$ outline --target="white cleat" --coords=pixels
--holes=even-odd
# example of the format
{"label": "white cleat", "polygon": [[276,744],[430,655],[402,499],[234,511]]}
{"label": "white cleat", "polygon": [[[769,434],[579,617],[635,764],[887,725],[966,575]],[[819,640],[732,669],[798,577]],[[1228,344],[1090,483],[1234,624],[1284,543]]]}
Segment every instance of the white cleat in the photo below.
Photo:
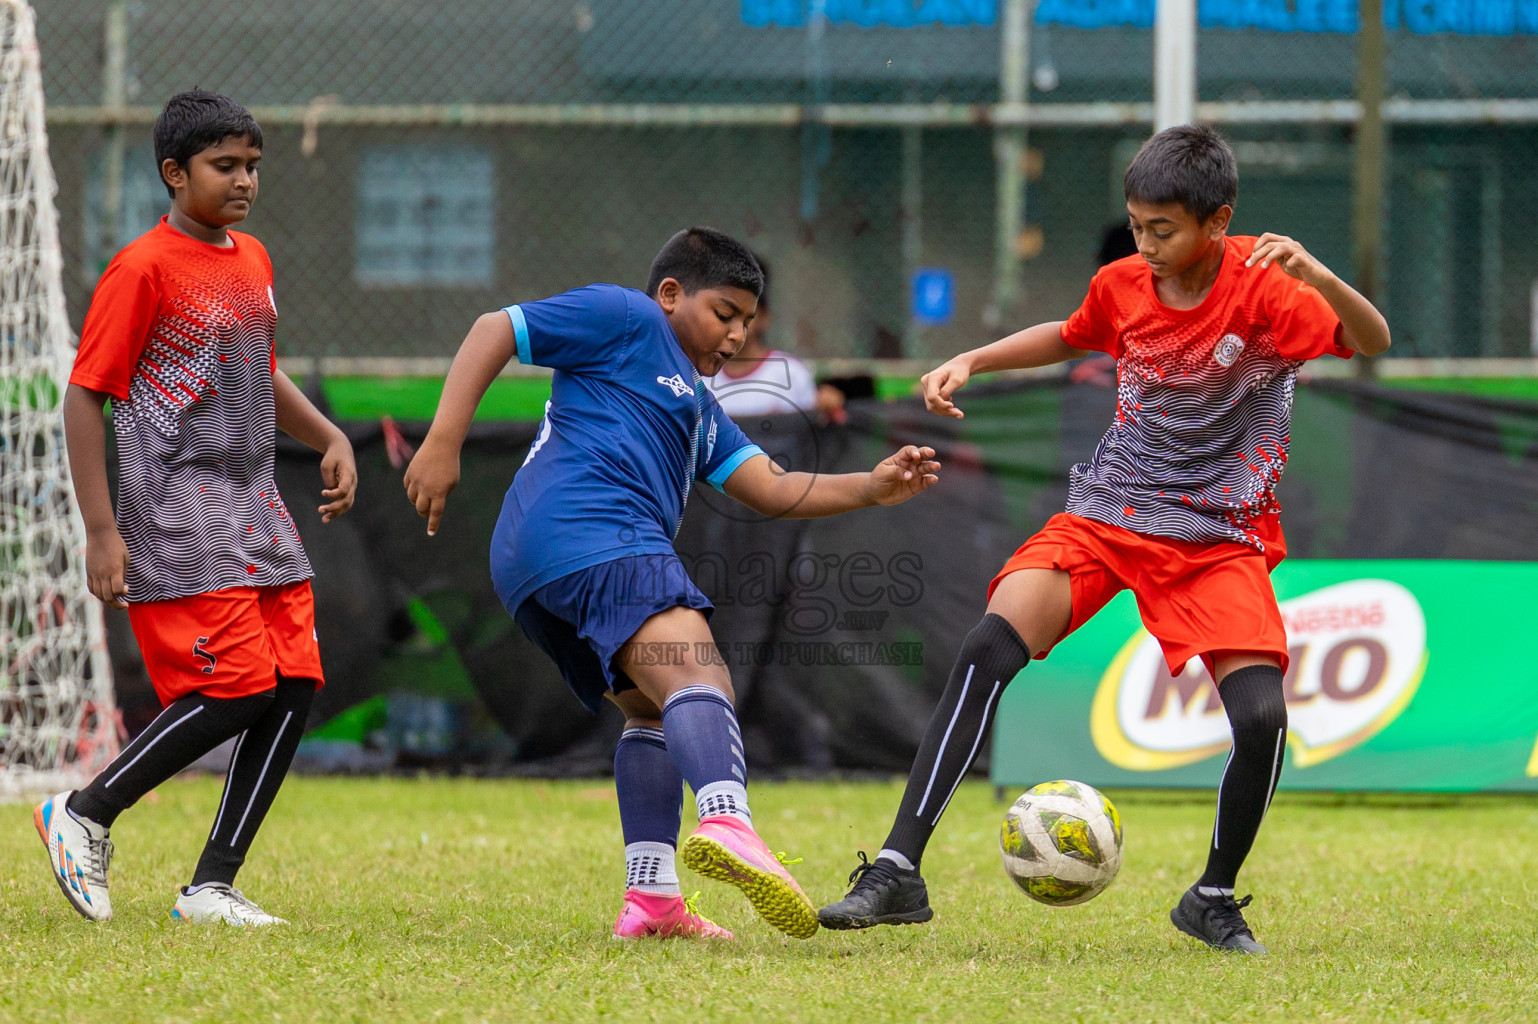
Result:
{"label": "white cleat", "polygon": [[51,869],[61,890],[74,908],[90,921],[111,921],[112,913],[106,873],[114,851],[107,828],[89,820],[78,818],[68,811],[66,804],[73,791],[65,791],[37,805],[34,811],[34,824],[48,851]]}
{"label": "white cleat", "polygon": [[238,890],[220,883],[207,883],[190,892],[185,889],[181,891],[171,914],[172,918],[198,924],[210,924],[222,921],[233,926],[267,926],[289,922],[267,913]]}

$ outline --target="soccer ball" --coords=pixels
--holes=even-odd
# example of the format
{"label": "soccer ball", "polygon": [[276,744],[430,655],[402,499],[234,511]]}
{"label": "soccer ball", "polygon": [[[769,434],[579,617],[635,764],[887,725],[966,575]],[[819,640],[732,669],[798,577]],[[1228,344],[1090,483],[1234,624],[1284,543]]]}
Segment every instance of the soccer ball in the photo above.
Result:
{"label": "soccer ball", "polygon": [[1091,786],[1075,781],[1054,781],[1037,785],[1018,798],[1007,812],[1000,832],[1000,848],[1005,873],[1029,896],[1050,906],[1068,906],[1086,902],[1111,885],[1121,865],[1123,837],[1119,814],[1109,800]]}

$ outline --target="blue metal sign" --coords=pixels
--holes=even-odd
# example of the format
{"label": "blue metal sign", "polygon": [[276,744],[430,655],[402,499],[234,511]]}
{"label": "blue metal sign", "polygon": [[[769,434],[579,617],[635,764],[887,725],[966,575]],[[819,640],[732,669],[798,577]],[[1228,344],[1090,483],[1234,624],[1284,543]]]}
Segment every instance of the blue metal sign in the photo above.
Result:
{"label": "blue metal sign", "polygon": [[928,325],[941,325],[949,323],[954,315],[955,301],[955,282],[953,273],[947,268],[927,267],[916,270],[912,279],[912,315],[918,323]]}

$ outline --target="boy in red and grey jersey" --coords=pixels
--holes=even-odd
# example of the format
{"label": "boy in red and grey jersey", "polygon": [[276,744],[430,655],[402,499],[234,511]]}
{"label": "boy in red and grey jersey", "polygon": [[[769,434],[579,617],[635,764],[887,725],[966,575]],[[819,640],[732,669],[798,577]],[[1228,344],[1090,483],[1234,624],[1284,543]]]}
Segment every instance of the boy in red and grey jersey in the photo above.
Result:
{"label": "boy in red and grey jersey", "polygon": [[1084,303],[1059,327],[1062,341],[1075,350],[1105,351],[1118,359],[1119,398],[1116,419],[1089,462],[1071,472],[1067,513],[1147,534],[1200,543],[1234,541],[1265,552],[1268,538],[1277,543],[1275,488],[1287,459],[1288,433],[1296,373],[1304,361],[1325,355],[1352,356],[1338,336],[1342,322],[1320,291],[1281,272],[1249,264],[1257,238],[1224,236],[1213,243],[1219,265],[1207,295],[1190,310],[1168,306],[1159,296],[1149,261],[1139,253],[1106,265],[1095,275]]}
{"label": "boy in red and grey jersey", "polygon": [[[72,476],[88,535],[86,558],[90,589],[103,603],[126,609],[164,712],[82,791],[61,793],[37,807],[34,816],[60,887],[80,914],[95,920],[111,919],[106,873],[112,850],[107,831],[120,813],[160,783],[231,737],[239,736],[215,824],[189,886],[182,890],[171,915],[188,920],[262,925],[277,921],[233,888],[234,878],[291,762],[322,675],[309,579],[313,575],[293,521],[274,484],[275,427],[323,453],[323,523],[350,509],[357,477],[350,443],[275,366],[276,311],[268,253],[254,237],[227,229],[245,218],[256,196],[262,132],[245,108],[224,97],[197,90],[172,97],[154,126],[156,155],[173,207],[157,226],[116,254],[96,286],[64,404]],[[102,406],[110,398],[120,466],[116,514],[107,491]]]}
{"label": "boy in red and grey jersey", "polygon": [[1090,462],[1073,467],[1067,507],[1015,553],[990,584],[987,614],[967,637],[939,706],[922,742],[893,828],[878,858],[857,868],[849,895],[819,913],[823,927],[844,928],[927,921],[932,915],[918,864],[940,816],[984,740],[1002,690],[1032,657],[1041,658],[1123,589],[1133,590],[1144,623],[1176,674],[1195,656],[1212,672],[1233,730],[1233,750],[1219,785],[1218,811],[1205,871],[1170,913],[1176,927],[1216,948],[1263,954],[1233,896],[1236,876],[1254,841],[1282,768],[1287,722],[1282,682],[1287,665],[1286,635],[1268,574],[1286,554],[1275,491],[1287,459],[1295,374],[1304,361],[1324,355],[1375,355],[1389,348],[1389,327],[1375,308],[1292,240],[1283,236],[1227,237],[1239,182],[1234,154],[1217,132],[1189,124],[1161,132],[1144,144],[1124,177],[1127,208],[1138,253],[1103,266],[1079,309],[1067,321],[1041,324],[951,360],[923,378],[926,402],[936,414],[962,416],[951,397],[974,373],[1054,364],[1097,350],[1117,357],[1119,382],[1118,413]]}

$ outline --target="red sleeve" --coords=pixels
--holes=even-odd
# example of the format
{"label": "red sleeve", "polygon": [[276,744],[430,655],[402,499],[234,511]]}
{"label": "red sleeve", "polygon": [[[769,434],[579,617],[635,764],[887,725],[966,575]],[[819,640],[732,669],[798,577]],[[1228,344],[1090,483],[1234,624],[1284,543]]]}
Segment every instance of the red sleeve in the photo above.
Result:
{"label": "red sleeve", "polygon": [[1104,272],[1097,272],[1091,282],[1087,295],[1079,307],[1061,326],[1060,333],[1064,342],[1071,347],[1083,350],[1105,352],[1118,357],[1122,354],[1120,332],[1113,318],[1107,295],[1107,287]]}
{"label": "red sleeve", "polygon": [[1277,266],[1270,269],[1275,279],[1267,292],[1267,312],[1279,354],[1288,359],[1308,360],[1327,355],[1349,358],[1354,354],[1342,344],[1342,324],[1330,305],[1316,289],[1288,276]]}
{"label": "red sleeve", "polygon": [[159,309],[160,296],[155,284],[143,270],[115,260],[104,271],[94,291],[83,327],[70,382],[93,391],[104,392],[118,399],[127,399],[132,377],[149,338]]}

